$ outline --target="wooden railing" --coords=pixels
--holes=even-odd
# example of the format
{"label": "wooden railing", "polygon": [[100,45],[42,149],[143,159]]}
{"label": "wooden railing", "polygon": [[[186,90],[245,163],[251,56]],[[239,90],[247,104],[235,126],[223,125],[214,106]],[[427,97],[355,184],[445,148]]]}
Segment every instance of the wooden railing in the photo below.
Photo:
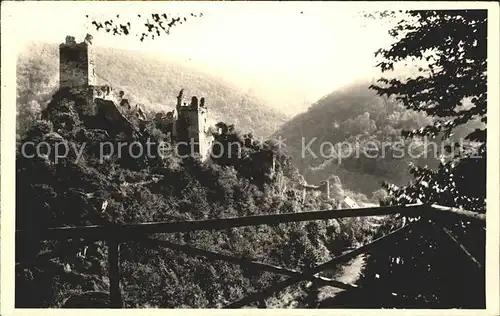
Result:
{"label": "wooden railing", "polygon": [[[486,222],[485,214],[449,207],[434,205],[414,204],[412,205],[366,208],[342,210],[332,210],[279,214],[205,220],[174,222],[161,222],[118,225],[100,225],[81,227],[67,227],[49,228],[35,231],[21,230],[16,230],[16,238],[22,238],[35,233],[40,240],[61,240],[75,238],[85,238],[93,240],[106,240],[108,248],[109,277],[110,285],[110,307],[119,308],[123,307],[120,288],[119,247],[120,242],[135,240],[141,242],[148,246],[155,247],[159,246],[183,252],[193,256],[203,256],[213,260],[219,260],[260,270],[290,276],[286,280],[255,293],[249,295],[225,307],[228,308],[239,308],[255,302],[259,302],[259,307],[263,307],[265,298],[297,282],[310,279],[314,280],[319,284],[332,286],[346,290],[356,290],[357,286],[316,275],[324,270],[346,262],[376,246],[382,245],[392,241],[405,231],[416,225],[423,225],[427,222],[423,220],[417,220],[367,244],[343,254],[313,268],[302,271],[294,270],[200,249],[185,245],[181,245],[148,237],[149,234],[162,233],[187,232],[203,230],[222,230],[236,227],[266,225],[276,225],[281,223],[320,220],[340,218],[400,214],[404,216],[428,218],[447,220],[465,220],[471,222]],[[483,265],[444,227],[439,227],[458,245],[465,255],[479,267]],[[44,258],[56,257],[57,250],[48,254],[40,255]]]}

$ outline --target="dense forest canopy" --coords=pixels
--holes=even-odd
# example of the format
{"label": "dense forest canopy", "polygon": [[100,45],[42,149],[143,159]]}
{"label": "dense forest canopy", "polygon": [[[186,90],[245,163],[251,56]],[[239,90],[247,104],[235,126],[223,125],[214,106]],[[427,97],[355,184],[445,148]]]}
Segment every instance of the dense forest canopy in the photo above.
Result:
{"label": "dense forest canopy", "polygon": [[[18,95],[19,143],[61,142],[77,147],[85,142],[82,160],[71,155],[56,163],[50,154],[28,159],[18,148],[16,163],[16,228],[37,230],[44,227],[207,219],[331,209],[338,208],[338,201],[325,199],[323,195],[301,198],[300,173],[309,170],[305,176],[316,181],[335,176],[336,192],[343,196],[356,186],[373,200],[389,206],[418,202],[435,203],[485,213],[486,109],[486,10],[460,11],[411,11],[393,28],[394,45],[379,52],[381,71],[391,70],[395,63],[414,58],[427,61],[428,65],[421,76],[402,79],[383,79],[371,85],[355,85],[343,92],[335,92],[319,101],[307,112],[285,125],[282,131],[292,139],[306,136],[332,142],[345,141],[356,146],[367,140],[403,141],[406,146],[419,141],[417,137],[431,136],[459,149],[445,159],[410,160],[348,159],[340,165],[328,160],[316,161],[309,156],[295,166],[297,150],[280,151],[275,142],[259,140],[249,127],[258,122],[263,134],[272,132],[271,124],[283,118],[249,102],[249,107],[236,109],[233,101],[226,106],[235,112],[219,118],[214,138],[221,143],[238,142],[244,155],[225,155],[203,162],[192,158],[132,156],[112,157],[103,161],[99,156],[99,143],[163,141],[170,137],[154,119],[142,127],[142,134],[127,134],[90,126],[79,112],[81,97],[71,90],[57,89],[52,57],[29,58],[19,64]],[[343,292],[321,303],[319,307],[461,307],[484,308],[484,227],[466,222],[448,223],[410,217],[437,229],[414,229],[392,246],[367,254],[359,291]],[[219,307],[284,280],[279,276],[190,256],[157,247],[147,248],[136,242],[126,242],[120,248],[124,303],[126,307]],[[294,269],[302,270],[318,265],[352,247],[364,244],[402,225],[406,219],[391,215],[380,225],[372,225],[367,218],[351,218],[231,229],[226,231],[182,233],[154,236],[160,239]],[[33,234],[16,241],[16,307],[62,307],[69,296],[92,292],[106,292],[109,286],[105,244],[95,241],[42,242]],[[164,73],[156,74],[137,57],[115,53],[133,62],[126,65],[113,62],[101,51],[101,77],[110,81],[119,78],[118,85],[138,98],[148,95],[151,103],[166,99]],[[318,307],[319,288],[302,282],[265,300],[270,307]],[[463,242],[480,264],[479,268],[471,264],[459,249],[442,234],[441,225]],[[224,100],[234,98],[226,88],[217,84],[212,96],[225,95]],[[395,178],[408,162],[414,162],[407,177]],[[200,95],[207,95],[211,91],[203,78],[199,83]],[[64,251],[51,259],[43,255],[61,247]],[[54,47],[38,51],[54,57]],[[451,264],[461,275],[449,273]],[[324,273],[331,277],[339,271],[333,270]],[[375,184],[387,179],[382,189]],[[38,114],[49,112],[43,121]],[[392,13],[382,13],[383,18],[391,17]],[[174,82],[169,92],[178,90]],[[142,84],[134,88],[136,80]]]}
{"label": "dense forest canopy", "polygon": [[[83,157],[77,160],[73,154],[56,162],[53,154],[31,158],[32,150],[24,154],[18,147],[16,193],[16,224],[18,229],[37,229],[46,227],[207,219],[330,209],[337,207],[337,203],[322,196],[309,195],[304,202],[299,186],[299,175],[287,156],[282,153],[273,141],[262,142],[249,133],[239,133],[234,125],[220,122],[214,137],[222,144],[239,143],[243,153],[225,153],[205,162],[192,158],[180,159],[174,156],[157,157],[125,155],[102,160],[99,144],[103,142],[161,142],[169,139],[160,122],[153,120],[145,126],[140,135],[123,133],[110,129],[105,125],[98,128],[90,126],[80,113],[81,97],[74,89],[59,89],[52,97],[43,114],[48,120],[34,120],[20,143],[32,142],[36,145],[44,141],[55,146],[59,141],[75,148],[83,148]],[[123,243],[120,251],[124,302],[127,307],[220,307],[246,294],[276,282],[283,277],[241,269],[236,266],[191,257],[157,247],[150,249],[136,243]],[[162,239],[294,269],[313,266],[353,245],[369,240],[376,232],[365,219],[347,219],[285,225],[239,228],[218,232],[199,232],[158,236]],[[35,234],[17,241],[16,254],[16,305],[26,307],[60,307],[70,295],[94,292],[106,292],[109,282],[106,272],[106,246],[100,242],[81,243],[78,239],[65,242],[39,242]],[[288,304],[305,304],[297,298],[304,290],[304,284],[300,284],[268,301],[271,306],[284,306]],[[50,259],[41,255],[59,248],[65,249],[63,254]],[[282,182],[287,181],[288,189],[283,189]]]}

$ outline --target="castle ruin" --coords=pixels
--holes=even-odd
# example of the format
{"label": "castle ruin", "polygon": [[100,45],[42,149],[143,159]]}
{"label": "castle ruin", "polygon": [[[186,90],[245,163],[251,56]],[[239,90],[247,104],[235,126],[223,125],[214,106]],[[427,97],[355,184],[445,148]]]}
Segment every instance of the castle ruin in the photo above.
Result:
{"label": "castle ruin", "polygon": [[92,50],[92,36],[88,33],[83,42],[79,43],[76,42],[74,36],[67,36],[65,43],[60,44],[60,87],[73,87],[94,86],[96,85],[95,60]]}
{"label": "castle ruin", "polygon": [[202,97],[199,101],[196,96],[192,96],[191,100],[189,104],[183,103],[183,90],[181,90],[177,97],[176,109],[169,113],[172,118],[177,118],[173,125],[173,128],[171,132],[174,140],[180,144],[179,148],[180,154],[184,155],[190,153],[198,154],[202,160],[208,158],[212,144],[213,138],[208,128],[209,124],[207,122],[208,111],[205,105],[205,99]]}
{"label": "castle ruin", "polygon": [[60,44],[59,49],[60,56],[59,57],[59,85],[61,89],[66,88],[76,92],[86,100],[85,104],[79,106],[78,110],[81,115],[88,116],[96,116],[99,109],[98,103],[102,103],[103,100],[119,103],[121,102],[110,86],[104,85],[101,86],[97,85],[97,77],[95,67],[95,56],[92,45],[92,36],[88,33],[83,41],[78,44],[73,36],[67,36],[65,42]]}
{"label": "castle ruin", "polygon": [[207,121],[208,117],[208,110],[205,104],[205,98],[198,99],[196,96],[192,96],[189,105],[183,99],[184,90],[181,89],[177,97],[177,101],[175,109],[164,114],[158,113],[155,119],[164,126],[163,131],[170,135],[172,141],[176,147],[180,156],[193,155],[197,156],[203,161],[209,158],[211,151],[213,140],[214,139],[212,133],[209,129],[210,125]]}
{"label": "castle ruin", "polygon": [[[60,88],[66,88],[78,91],[88,101],[83,105],[79,106],[78,112],[85,116],[90,117],[100,116],[112,122],[119,121],[121,126],[138,134],[138,129],[124,114],[132,112],[143,126],[147,119],[142,108],[133,108],[125,97],[123,91],[117,93],[108,85],[98,86],[97,82],[96,67],[92,44],[92,36],[88,33],[83,42],[77,43],[73,36],[67,36],[65,43],[60,44],[60,69],[59,73],[60,83]],[[193,96],[187,105],[183,100],[183,89],[178,95],[175,109],[164,116],[160,115],[155,118],[165,121],[166,128],[164,132],[169,133],[178,150],[180,155],[194,155],[199,156],[201,160],[205,160],[209,157],[212,144],[213,137],[208,129],[209,125],[207,122],[208,110],[205,104],[205,99]]]}

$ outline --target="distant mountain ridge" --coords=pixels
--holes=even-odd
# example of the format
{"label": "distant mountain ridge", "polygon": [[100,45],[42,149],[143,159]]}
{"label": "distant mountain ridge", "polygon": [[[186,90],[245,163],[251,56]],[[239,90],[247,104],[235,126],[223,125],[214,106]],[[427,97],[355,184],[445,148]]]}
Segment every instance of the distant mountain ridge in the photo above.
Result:
{"label": "distant mountain ridge", "polygon": [[[243,92],[226,81],[180,64],[164,60],[157,55],[138,52],[107,48],[95,47],[94,52],[96,56],[96,72],[99,84],[110,84],[116,89],[122,89],[133,104],[140,103],[150,109],[167,111],[173,108],[175,104],[175,98],[181,88],[185,89],[187,95],[195,95],[199,97],[205,97],[213,122],[223,121],[229,124],[233,124],[243,132],[251,132],[258,136],[267,137],[288,120],[289,116],[267,106],[265,102],[254,96]],[[18,74],[18,99],[29,89],[31,94],[35,95],[37,89],[49,95],[58,85],[59,54],[57,45],[42,43],[32,43],[18,58],[17,70]],[[48,100],[36,100],[43,103]]]}
{"label": "distant mountain ridge", "polygon": [[[293,161],[308,182],[317,183],[334,175],[339,177],[344,187],[357,192],[361,192],[368,196],[381,187],[381,183],[385,181],[398,185],[406,185],[412,178],[407,167],[409,163],[432,166],[437,165],[440,152],[424,155],[425,143],[418,139],[405,139],[401,137],[401,131],[415,129],[431,123],[432,119],[423,114],[408,110],[392,98],[380,97],[374,91],[369,89],[370,82],[353,84],[337,90],[323,97],[316,102],[305,112],[298,115],[281,127],[273,136],[283,138],[285,143],[284,149],[293,157]],[[330,144],[342,143],[353,152],[351,157],[341,157],[339,151],[329,152]],[[455,132],[455,138],[461,138],[478,125],[474,123],[458,128]],[[369,142],[378,144],[378,155],[367,155],[363,146]],[[405,150],[402,158],[395,155],[398,144]],[[439,137],[431,141],[439,145],[440,151],[442,142]],[[412,155],[408,154],[411,143]]]}

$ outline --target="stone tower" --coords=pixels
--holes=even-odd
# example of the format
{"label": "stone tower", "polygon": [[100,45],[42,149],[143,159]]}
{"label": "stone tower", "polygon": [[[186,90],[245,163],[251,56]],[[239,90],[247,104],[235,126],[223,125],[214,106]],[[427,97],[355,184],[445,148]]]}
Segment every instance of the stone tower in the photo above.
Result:
{"label": "stone tower", "polygon": [[95,60],[92,50],[92,36],[88,33],[83,42],[77,44],[73,36],[67,36],[65,43],[60,44],[60,87],[69,87],[73,88],[82,87],[87,87],[96,85]]}
{"label": "stone tower", "polygon": [[189,105],[183,103],[183,90],[181,90],[177,98],[176,113],[177,111],[177,121],[174,133],[177,143],[178,141],[179,154],[184,155],[199,155],[202,161],[209,157],[212,142],[212,137],[209,133],[207,120],[208,112],[206,107],[204,98],[199,99],[195,96],[193,96]]}

